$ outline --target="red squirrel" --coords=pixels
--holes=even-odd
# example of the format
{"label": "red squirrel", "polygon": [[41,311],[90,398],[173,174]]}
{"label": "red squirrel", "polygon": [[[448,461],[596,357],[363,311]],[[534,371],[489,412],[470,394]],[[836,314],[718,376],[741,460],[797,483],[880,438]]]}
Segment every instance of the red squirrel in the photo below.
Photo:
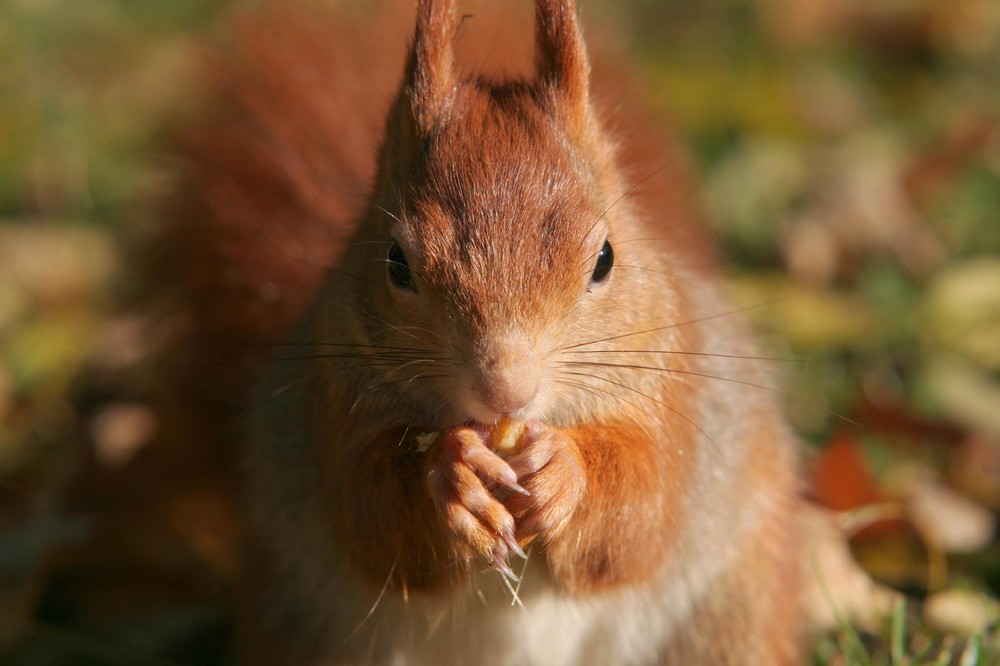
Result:
{"label": "red squirrel", "polygon": [[[600,97],[573,0],[536,0],[533,65],[505,78],[466,72],[453,43],[464,22],[456,0],[417,0],[415,28],[392,13],[360,29],[355,16],[327,22],[276,7],[237,27],[228,52],[212,61],[216,100],[185,137],[188,166],[179,178],[167,256],[199,340],[220,346],[247,339],[272,353],[238,429],[248,511],[241,630],[245,663],[582,664],[791,664],[801,661],[797,443],[773,395],[747,386],[770,381],[750,334],[723,295],[682,203],[684,186],[673,156],[666,157],[665,193],[640,193],[653,140],[612,114],[627,101]],[[497,421],[524,424],[513,453],[495,450]],[[223,402],[189,377],[191,395]],[[530,45],[530,30],[522,24],[517,40]]]}

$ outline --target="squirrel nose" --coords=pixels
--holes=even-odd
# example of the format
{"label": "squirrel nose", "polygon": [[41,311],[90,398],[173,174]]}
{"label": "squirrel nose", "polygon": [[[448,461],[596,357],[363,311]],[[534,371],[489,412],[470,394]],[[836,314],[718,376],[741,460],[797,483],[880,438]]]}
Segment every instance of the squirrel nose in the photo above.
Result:
{"label": "squirrel nose", "polygon": [[534,373],[518,368],[506,368],[496,372],[489,372],[480,377],[475,386],[475,394],[489,410],[501,415],[514,413],[530,404],[538,393],[538,381]]}
{"label": "squirrel nose", "polygon": [[496,417],[514,413],[530,405],[535,399],[539,391],[541,372],[536,353],[529,341],[518,335],[495,340],[481,351],[474,365],[471,380],[472,397],[479,405],[475,411],[484,416],[492,415]]}

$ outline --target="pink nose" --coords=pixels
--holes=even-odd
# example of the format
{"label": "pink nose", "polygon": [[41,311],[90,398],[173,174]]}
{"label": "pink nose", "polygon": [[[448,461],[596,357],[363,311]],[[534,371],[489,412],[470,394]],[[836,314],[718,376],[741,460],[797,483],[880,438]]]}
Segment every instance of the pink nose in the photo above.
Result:
{"label": "pink nose", "polygon": [[491,420],[502,415],[515,413],[527,407],[536,399],[539,389],[542,370],[535,344],[526,335],[515,333],[486,340],[474,355],[470,366],[471,401],[468,405],[472,416],[480,420]]}
{"label": "pink nose", "polygon": [[511,371],[487,372],[477,380],[474,391],[479,400],[490,410],[498,414],[509,414],[517,411],[529,405],[538,393],[538,382],[533,372],[514,369]]}

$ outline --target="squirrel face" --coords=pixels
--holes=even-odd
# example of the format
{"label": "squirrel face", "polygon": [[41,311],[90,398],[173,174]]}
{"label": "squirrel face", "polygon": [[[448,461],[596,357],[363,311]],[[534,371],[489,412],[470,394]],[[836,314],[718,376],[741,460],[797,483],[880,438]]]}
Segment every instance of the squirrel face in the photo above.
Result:
{"label": "squirrel face", "polygon": [[490,423],[501,415],[536,416],[546,403],[549,354],[571,336],[576,323],[593,317],[615,281],[608,216],[601,216],[607,204],[600,177],[589,169],[595,160],[585,157],[559,122],[524,89],[515,88],[499,92],[471,82],[457,90],[449,119],[428,139],[410,168],[412,173],[401,201],[394,202],[399,213],[382,231],[389,238],[385,282],[394,315],[439,333],[455,355],[457,369],[448,379],[446,393],[465,417]]}
{"label": "squirrel face", "polygon": [[[443,419],[492,423],[504,415],[519,419],[548,417],[594,398],[569,371],[559,382],[558,351],[571,345],[589,343],[621,330],[617,315],[642,288],[639,271],[615,271],[616,235],[632,225],[627,205],[618,201],[625,189],[614,165],[613,150],[600,130],[588,100],[588,67],[571,2],[538,2],[538,73],[535,81],[496,85],[476,79],[461,79],[452,72],[451,37],[457,20],[453,2],[425,2],[420,5],[416,34],[404,83],[390,115],[368,225],[369,243],[363,272],[376,294],[364,306],[371,310],[361,323],[369,340],[410,351],[413,363],[395,369],[394,385],[430,396]],[[640,249],[636,244],[621,249],[624,258]]]}

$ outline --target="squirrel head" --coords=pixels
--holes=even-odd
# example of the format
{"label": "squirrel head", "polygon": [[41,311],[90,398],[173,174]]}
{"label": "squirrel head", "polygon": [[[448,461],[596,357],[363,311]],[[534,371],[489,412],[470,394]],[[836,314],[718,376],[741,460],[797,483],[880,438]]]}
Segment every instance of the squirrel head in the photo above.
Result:
{"label": "squirrel head", "polygon": [[368,241],[362,262],[355,265],[371,286],[358,301],[366,341],[410,350],[414,362],[392,371],[400,386],[431,395],[446,418],[491,423],[504,414],[520,419],[550,416],[575,382],[555,385],[553,363],[558,350],[607,335],[609,314],[623,308],[622,291],[635,292],[638,275],[615,271],[615,237],[629,216],[627,205],[618,202],[626,187],[615,165],[614,148],[600,127],[589,97],[589,65],[573,0],[537,0],[535,78],[497,83],[456,74],[453,37],[460,23],[456,0],[419,0],[415,34],[401,87],[389,116],[371,208],[363,229]]}

